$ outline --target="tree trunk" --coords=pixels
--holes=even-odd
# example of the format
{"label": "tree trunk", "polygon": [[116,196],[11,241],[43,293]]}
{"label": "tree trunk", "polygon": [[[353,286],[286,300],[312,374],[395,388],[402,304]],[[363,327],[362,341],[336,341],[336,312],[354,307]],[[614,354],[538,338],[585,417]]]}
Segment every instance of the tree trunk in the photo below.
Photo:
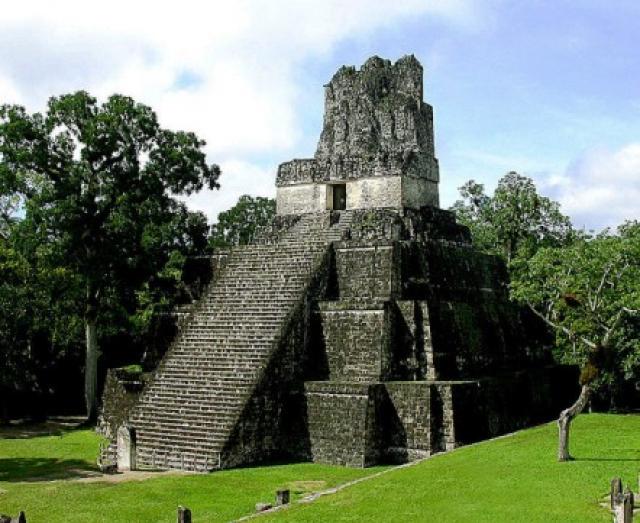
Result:
{"label": "tree trunk", "polygon": [[582,386],[580,395],[574,404],[570,407],[562,411],[557,422],[559,431],[558,457],[558,461],[568,461],[573,459],[569,452],[569,433],[570,425],[573,420],[584,408],[588,402],[591,394],[591,389],[590,385],[586,384]]}
{"label": "tree trunk", "polygon": [[85,385],[84,383],[85,403],[88,423],[96,420],[98,403],[97,397],[98,367],[98,360],[99,354],[97,332],[97,324],[95,319],[85,319],[86,346]]}

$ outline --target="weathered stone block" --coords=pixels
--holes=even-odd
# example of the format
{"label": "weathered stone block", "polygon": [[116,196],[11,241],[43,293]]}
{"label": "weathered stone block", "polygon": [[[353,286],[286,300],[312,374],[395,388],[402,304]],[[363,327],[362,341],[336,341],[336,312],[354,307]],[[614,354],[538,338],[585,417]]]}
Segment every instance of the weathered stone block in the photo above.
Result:
{"label": "weathered stone block", "polygon": [[392,297],[398,297],[401,291],[401,284],[400,261],[401,253],[398,245],[394,243],[366,244],[356,244],[351,243],[343,243],[336,247],[336,265],[339,294],[341,298],[347,299],[351,298],[387,300]]}
{"label": "weathered stone block", "polygon": [[426,382],[386,382],[384,386],[387,398],[383,398],[379,417],[380,429],[384,443],[383,455],[384,461],[398,463],[415,460],[429,456],[432,450],[431,439],[431,386]]}
{"label": "weathered stone block", "polygon": [[350,381],[359,382],[378,381],[386,377],[390,371],[391,356],[390,352],[389,305],[384,303],[365,303],[321,302],[320,309],[321,325],[329,372],[329,378],[334,381]]}
{"label": "weathered stone block", "polygon": [[286,489],[282,489],[284,490],[277,490],[276,493],[276,506],[279,506],[289,504],[290,500],[290,490]]}
{"label": "weathered stone block", "polygon": [[118,428],[117,435],[117,469],[120,471],[128,471],[136,469],[136,443],[135,430],[128,425],[125,424]]}
{"label": "weathered stone block", "polygon": [[177,523],[192,523],[192,515],[191,510],[185,507],[181,506],[178,507],[177,518]]}
{"label": "weathered stone block", "polygon": [[378,461],[380,450],[376,422],[376,396],[382,392],[379,385],[338,382],[307,382],[305,386],[311,455],[314,462],[337,464],[359,467],[370,466]]}

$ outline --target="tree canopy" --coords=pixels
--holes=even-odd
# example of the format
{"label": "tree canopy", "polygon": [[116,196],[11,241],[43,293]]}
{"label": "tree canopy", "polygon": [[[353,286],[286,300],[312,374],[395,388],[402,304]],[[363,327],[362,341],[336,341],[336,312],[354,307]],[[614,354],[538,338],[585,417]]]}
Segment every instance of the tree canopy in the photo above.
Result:
{"label": "tree canopy", "polygon": [[593,237],[582,237],[565,247],[542,247],[531,257],[518,257],[512,265],[511,284],[512,296],[527,306],[552,327],[557,333],[557,357],[562,361],[579,364],[582,370],[580,378],[582,392],[577,402],[563,413],[559,421],[566,431],[564,444],[560,444],[559,459],[568,459],[568,424],[584,407],[598,385],[605,385],[612,389],[624,379],[637,378],[640,364],[640,222],[630,222],[620,227],[615,235],[607,230]]}
{"label": "tree canopy", "polygon": [[194,133],[162,129],[152,109],[125,96],[113,95],[103,105],[84,91],[50,99],[45,113],[28,114],[22,106],[0,106],[0,189],[5,209],[23,200],[27,235],[49,244],[47,255],[49,267],[68,268],[80,281],[83,297],[83,317],[86,334],[85,396],[88,415],[93,418],[97,406],[96,383],[98,324],[101,314],[120,308],[133,309],[136,303],[136,292],[165,267],[173,250],[183,250],[188,242],[196,250],[204,244],[205,217],[190,213],[174,196],[200,190],[204,186],[218,188],[219,167],[207,164],[202,142]]}
{"label": "tree canopy", "polygon": [[219,214],[217,222],[211,227],[210,245],[214,248],[248,244],[253,240],[258,227],[269,224],[275,213],[276,207],[275,200],[263,197],[252,197],[244,194],[232,208]]}
{"label": "tree canopy", "polygon": [[462,199],[455,202],[451,209],[455,212],[459,222],[469,227],[476,247],[489,253],[499,255],[510,262],[518,252],[522,251],[531,254],[543,246],[561,245],[570,241],[574,234],[569,218],[561,213],[558,203],[538,194],[536,186],[531,179],[512,171],[506,174],[499,182],[493,196],[486,195],[483,185],[471,180],[459,188]]}

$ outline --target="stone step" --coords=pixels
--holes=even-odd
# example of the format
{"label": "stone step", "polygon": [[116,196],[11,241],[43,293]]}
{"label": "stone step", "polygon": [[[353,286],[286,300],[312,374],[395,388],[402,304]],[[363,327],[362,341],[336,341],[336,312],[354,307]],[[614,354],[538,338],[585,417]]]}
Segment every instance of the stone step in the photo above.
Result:
{"label": "stone step", "polygon": [[[179,391],[184,388],[188,387],[192,388],[199,387],[205,388],[211,391],[224,390],[237,391],[246,389],[257,375],[257,370],[255,374],[246,374],[241,377],[247,378],[247,382],[239,384],[219,382],[215,381],[211,378],[202,378],[194,377],[190,378],[180,377],[175,377],[168,373],[160,375],[151,385],[157,387],[175,387],[175,391]],[[151,398],[154,395],[150,394]]]}
{"label": "stone step", "polygon": [[226,441],[275,345],[284,323],[294,309],[302,303],[304,290],[326,249],[328,231],[324,229],[324,222],[302,218],[297,227],[292,228],[281,243],[269,245],[253,245],[234,248],[228,256],[222,273],[208,288],[202,299],[191,307],[191,316],[181,324],[178,335],[143,394],[131,417],[133,426],[138,430],[138,448],[142,462],[150,460],[153,453],[181,453],[185,457],[193,459],[215,457]]}
{"label": "stone step", "polygon": [[[263,362],[266,354],[270,352],[269,348],[262,349],[254,347],[240,346],[234,351],[234,347],[229,347],[225,349],[218,346],[210,350],[199,345],[176,348],[173,352],[174,356],[184,355],[184,364],[192,364],[199,365],[203,363],[216,365],[218,363],[225,362],[243,365],[257,365]],[[181,362],[172,361],[166,363],[170,366],[162,368],[172,368],[179,372],[182,369]]]}
{"label": "stone step", "polygon": [[187,430],[176,425],[165,423],[153,425],[148,421],[139,421],[139,428],[137,427],[136,437],[142,444],[144,439],[167,442],[166,444],[179,447],[182,441],[192,444],[205,445],[211,447],[212,449],[226,441],[226,429],[221,431],[214,431],[206,429],[201,429],[192,427]]}
{"label": "stone step", "polygon": [[141,428],[152,428],[155,426],[162,429],[170,426],[190,431],[194,430],[212,433],[229,430],[229,425],[235,422],[236,417],[231,417],[216,419],[208,419],[196,418],[186,421],[178,415],[173,416],[167,415],[162,415],[153,420],[159,422],[155,424],[151,422],[144,426],[144,420],[138,422]]}
{"label": "stone step", "polygon": [[173,458],[166,460],[164,454],[155,454],[144,449],[137,449],[137,467],[141,470],[165,470],[176,469],[200,472],[210,472],[219,468],[220,461],[218,452],[209,452],[203,455],[203,452],[182,452],[181,459]]}

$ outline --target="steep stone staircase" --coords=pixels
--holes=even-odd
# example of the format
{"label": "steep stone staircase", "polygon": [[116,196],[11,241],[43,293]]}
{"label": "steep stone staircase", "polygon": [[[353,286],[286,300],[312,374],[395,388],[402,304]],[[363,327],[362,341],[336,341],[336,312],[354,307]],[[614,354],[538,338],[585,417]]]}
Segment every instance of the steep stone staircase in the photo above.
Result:
{"label": "steep stone staircase", "polygon": [[350,222],[350,213],[345,212],[329,221],[326,213],[304,215],[277,243],[237,247],[232,250],[221,273],[196,305],[160,364],[129,419],[136,432],[137,466],[141,468],[176,468],[192,470],[212,470],[221,467],[221,452],[263,368],[267,365],[283,324],[289,313],[302,297],[330,242],[341,239]]}

